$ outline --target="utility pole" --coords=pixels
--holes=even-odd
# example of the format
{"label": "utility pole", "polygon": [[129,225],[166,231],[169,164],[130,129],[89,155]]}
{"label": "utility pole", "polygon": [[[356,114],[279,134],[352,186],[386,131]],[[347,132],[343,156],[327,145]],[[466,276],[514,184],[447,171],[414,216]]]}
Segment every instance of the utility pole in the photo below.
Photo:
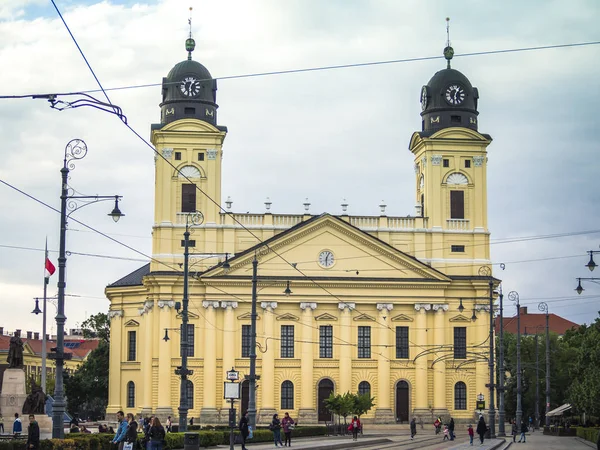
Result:
{"label": "utility pole", "polygon": [[520,326],[520,309],[519,294],[515,291],[511,291],[508,296],[510,300],[514,302],[517,308],[517,378],[517,396],[516,417],[517,427],[521,427],[522,415],[522,379],[521,366],[520,345],[521,341]]}
{"label": "utility pole", "polygon": [[536,385],[535,416],[535,427],[539,429],[539,421],[540,417],[539,416],[539,358],[538,335],[537,330],[536,328],[535,343],[536,365]]}
{"label": "utility pole", "polygon": [[499,399],[498,412],[499,417],[498,430],[498,437],[506,437],[505,428],[504,384],[504,363],[503,322],[503,297],[502,288],[500,285],[499,290],[499,330],[498,367],[499,373],[498,377],[499,385],[497,389]]}
{"label": "utility pole", "polygon": [[490,322],[489,339],[489,369],[490,375],[489,390],[490,400],[489,398],[488,420],[489,430],[491,439],[496,439],[495,422],[495,409],[494,398],[495,394],[494,390],[495,386],[494,353],[494,308],[493,289],[494,283],[491,269],[487,266],[481,266],[478,272],[480,276],[489,277],[489,318]]}
{"label": "utility pole", "polygon": [[548,414],[550,410],[550,349],[549,326],[549,312],[547,303],[543,302],[538,304],[538,309],[543,312],[545,312],[546,318],[546,384],[546,398],[545,421],[545,426],[548,427],[550,426],[550,418]]}
{"label": "utility pole", "polygon": [[256,382],[257,378],[256,373],[256,340],[257,336],[256,331],[257,311],[256,313],[257,301],[257,270],[258,262],[255,254],[252,263],[253,270],[252,275],[252,291],[251,314],[251,343],[249,359],[250,357],[250,373],[248,378],[249,382],[249,392],[248,413],[249,425],[252,426],[253,430],[256,430]]}

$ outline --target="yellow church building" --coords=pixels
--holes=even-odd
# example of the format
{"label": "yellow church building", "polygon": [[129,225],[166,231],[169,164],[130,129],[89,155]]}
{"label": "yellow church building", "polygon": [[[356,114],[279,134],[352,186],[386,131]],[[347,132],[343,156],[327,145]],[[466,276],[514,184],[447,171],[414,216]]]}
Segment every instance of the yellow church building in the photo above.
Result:
{"label": "yellow church building", "polygon": [[[228,129],[217,122],[216,82],[205,67],[192,59],[190,50],[188,59],[175,65],[163,81],[160,124],[152,125],[151,138],[159,154],[155,161],[155,191],[152,262],[106,287],[111,321],[109,400],[107,414],[120,411],[178,417],[180,381],[174,370],[181,365],[180,350],[181,301],[183,296],[183,235],[192,213],[201,211],[204,221],[191,226],[188,331],[191,341],[187,366],[193,371],[187,384],[189,415],[204,424],[227,423],[229,403],[223,399],[224,373],[234,367],[244,376],[249,374],[252,259],[258,258],[257,389],[258,423],[266,423],[274,412],[288,412],[303,425],[331,419],[322,402],[332,393],[367,392],[375,398],[375,406],[365,418],[381,423],[406,422],[414,415],[428,421],[438,415],[470,420],[475,412],[477,394],[487,394],[490,281],[499,282],[479,269],[491,269],[486,191],[487,149],[492,137],[478,132],[477,91],[463,74],[449,67],[436,73],[421,90],[422,129],[412,134],[408,146],[414,157],[416,215],[403,217],[386,216],[384,204],[380,216],[310,215],[308,204],[300,214],[271,214],[268,202],[265,213],[232,213],[228,201],[223,202],[221,181],[223,146]],[[248,408],[248,381],[242,384],[241,410]]]}

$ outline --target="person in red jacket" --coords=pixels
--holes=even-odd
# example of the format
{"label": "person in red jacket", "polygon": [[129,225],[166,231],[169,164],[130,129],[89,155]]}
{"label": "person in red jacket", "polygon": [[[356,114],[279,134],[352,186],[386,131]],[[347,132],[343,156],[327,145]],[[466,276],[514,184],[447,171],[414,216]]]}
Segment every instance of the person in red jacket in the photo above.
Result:
{"label": "person in red jacket", "polygon": [[348,428],[348,430],[352,432],[354,442],[355,441],[357,441],[358,434],[361,428],[361,423],[357,416],[354,416]]}
{"label": "person in red jacket", "polygon": [[470,441],[470,445],[473,446],[474,432],[473,428],[471,424],[469,424],[468,429],[468,433]]}

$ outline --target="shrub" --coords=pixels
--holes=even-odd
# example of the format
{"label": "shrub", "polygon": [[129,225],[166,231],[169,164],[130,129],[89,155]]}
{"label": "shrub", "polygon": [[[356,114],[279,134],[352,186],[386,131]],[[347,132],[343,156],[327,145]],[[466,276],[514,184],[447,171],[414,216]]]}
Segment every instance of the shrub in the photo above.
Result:
{"label": "shrub", "polygon": [[597,442],[598,436],[598,434],[600,431],[598,428],[588,428],[578,427],[576,430],[576,435],[588,441],[593,442]]}

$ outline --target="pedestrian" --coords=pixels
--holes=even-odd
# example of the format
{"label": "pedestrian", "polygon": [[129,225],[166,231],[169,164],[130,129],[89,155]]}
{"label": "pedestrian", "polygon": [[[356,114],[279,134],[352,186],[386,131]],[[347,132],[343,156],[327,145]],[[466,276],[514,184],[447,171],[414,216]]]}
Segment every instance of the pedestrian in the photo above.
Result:
{"label": "pedestrian", "polygon": [[444,426],[443,435],[444,433],[443,441],[448,440],[449,440],[449,431],[448,426],[446,423]]}
{"label": "pedestrian", "polygon": [[29,417],[28,435],[26,447],[27,450],[38,450],[40,445],[40,431],[39,426],[33,414],[30,414]]}
{"label": "pedestrian", "polygon": [[195,418],[191,417],[189,423],[190,426],[193,426],[193,423],[194,419]]}
{"label": "pedestrian", "polygon": [[441,426],[442,422],[440,417],[439,417],[435,420],[434,425],[435,429],[435,433],[436,435],[440,433],[441,429]]}
{"label": "pedestrian", "polygon": [[455,435],[454,433],[455,425],[454,420],[451,416],[450,421],[448,427],[450,436],[450,440],[453,441],[455,439]]}
{"label": "pedestrian", "polygon": [[417,433],[416,419],[417,418],[413,417],[410,423],[410,426],[411,440],[414,440],[414,437]]}
{"label": "pedestrian", "polygon": [[474,435],[474,431],[472,426],[470,423],[468,426],[468,433],[471,447],[472,446],[473,446]]}
{"label": "pedestrian", "polygon": [[284,439],[284,445],[286,446],[290,446],[291,448],[291,433],[295,426],[295,424],[294,420],[290,417],[288,412],[286,412],[283,419],[281,421],[284,433],[285,438]]}
{"label": "pedestrian", "polygon": [[528,430],[527,423],[526,425],[525,421],[522,421],[521,424],[521,429],[520,440],[517,442],[522,443],[520,442],[526,443],[526,436],[525,434]]}
{"label": "pedestrian", "polygon": [[118,446],[118,450],[122,450],[124,445],[127,428],[128,424],[125,419],[123,411],[118,411],[116,415],[118,423],[118,427],[115,436],[111,442]]}
{"label": "pedestrian", "polygon": [[0,433],[4,434],[4,426],[2,414],[0,414]]}
{"label": "pedestrian", "polygon": [[249,433],[248,413],[246,410],[243,414],[239,424],[239,429],[242,442],[242,450],[246,450],[246,446],[245,445],[247,437],[248,439]]}
{"label": "pedestrian", "polygon": [[483,415],[481,415],[479,419],[479,420],[476,431],[479,436],[480,440],[480,443],[483,444],[484,442],[484,438],[487,431],[487,426],[483,417]]}
{"label": "pedestrian", "polygon": [[147,450],[162,450],[166,432],[163,426],[162,426],[158,417],[153,417],[148,433],[149,440]]}
{"label": "pedestrian", "polygon": [[18,435],[20,435],[22,432],[22,423],[18,413],[15,413],[14,415],[15,419],[13,423],[13,434]]}
{"label": "pedestrian", "polygon": [[360,418],[359,420],[357,416],[354,416],[348,428],[348,430],[352,432],[353,437],[353,441],[357,441],[358,433],[360,431],[361,425]]}
{"label": "pedestrian", "polygon": [[171,416],[169,416],[167,417],[166,426],[166,432],[168,433],[172,432],[172,423]]}
{"label": "pedestrian", "polygon": [[278,417],[278,414],[274,414],[273,419],[269,427],[273,434],[274,441],[276,448],[278,443],[283,447],[283,444],[281,440],[281,423]]}
{"label": "pedestrian", "polygon": [[516,437],[518,433],[518,428],[516,422],[516,420],[512,420],[512,428],[511,432],[514,444],[516,441]]}
{"label": "pedestrian", "polygon": [[[137,433],[138,424],[135,419],[134,415],[128,412],[127,417],[127,425],[125,439],[125,444],[129,447],[129,450],[133,450],[136,446],[138,431]],[[126,450],[125,445],[123,450]]]}
{"label": "pedestrian", "polygon": [[529,416],[529,427],[532,431],[533,433],[535,429],[533,426],[533,420],[531,416]]}

